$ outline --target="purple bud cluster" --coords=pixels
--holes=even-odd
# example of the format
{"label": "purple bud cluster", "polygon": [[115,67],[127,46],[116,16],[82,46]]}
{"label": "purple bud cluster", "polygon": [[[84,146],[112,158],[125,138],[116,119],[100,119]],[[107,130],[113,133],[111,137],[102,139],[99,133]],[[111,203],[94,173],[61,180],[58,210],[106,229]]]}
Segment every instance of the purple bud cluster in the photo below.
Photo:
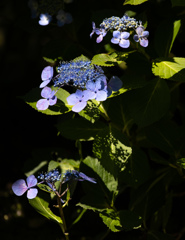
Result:
{"label": "purple bud cluster", "polygon": [[57,75],[53,78],[54,72],[53,67],[49,66],[44,68],[41,74],[42,83],[40,84],[40,88],[43,88],[41,92],[42,99],[37,102],[36,106],[38,110],[46,110],[49,106],[53,106],[57,101],[56,92],[58,90],[54,91],[50,88],[46,86],[52,81],[54,86],[59,88],[65,85],[71,86],[77,89],[76,92],[71,94],[67,99],[68,104],[72,106],[72,111],[79,112],[85,108],[88,100],[92,100],[94,99],[98,101],[105,101],[112,93],[112,91],[118,91],[122,86],[122,82],[117,76],[113,76],[108,83],[102,67],[92,64],[91,61],[85,60],[75,60],[68,62],[62,62],[57,68]]}
{"label": "purple bud cluster", "polygon": [[130,46],[130,42],[129,38],[131,33],[127,31],[130,30],[134,30],[136,34],[132,38],[137,42],[139,42],[141,46],[146,47],[148,46],[148,41],[147,37],[149,36],[149,32],[145,30],[144,26],[142,26],[142,22],[141,21],[137,22],[135,18],[131,18],[125,14],[122,18],[117,17],[113,16],[109,18],[104,19],[99,28],[96,28],[96,26],[94,22],[92,24],[93,31],[89,34],[91,38],[94,33],[98,35],[97,39],[96,40],[97,43],[100,43],[106,35],[109,30],[113,30],[113,36],[111,40],[112,44],[117,44],[121,47],[123,48],[127,48]]}
{"label": "purple bud cluster", "polygon": [[[44,26],[48,25],[52,20],[55,15],[56,19],[56,22],[59,27],[63,26],[63,25],[71,23],[73,20],[73,19],[70,13],[64,11],[63,8],[63,4],[61,1],[53,0],[44,0],[46,1],[40,0],[41,1],[35,0],[29,0],[28,2],[28,6],[30,9],[32,18],[36,18],[39,17],[39,22],[38,20],[39,25]],[[73,1],[65,0],[64,1],[64,3],[70,3]]]}

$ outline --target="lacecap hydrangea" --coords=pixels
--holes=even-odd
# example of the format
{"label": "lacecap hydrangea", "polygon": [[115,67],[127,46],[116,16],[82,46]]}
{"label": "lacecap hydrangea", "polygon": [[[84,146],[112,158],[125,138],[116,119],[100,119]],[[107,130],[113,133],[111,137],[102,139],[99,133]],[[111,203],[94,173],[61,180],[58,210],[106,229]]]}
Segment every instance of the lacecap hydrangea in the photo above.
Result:
{"label": "lacecap hydrangea", "polygon": [[103,40],[103,38],[107,35],[108,31],[112,31],[113,35],[111,41],[113,44],[117,44],[121,47],[123,48],[127,48],[130,46],[130,42],[129,38],[133,31],[135,32],[133,39],[137,42],[139,42],[141,46],[146,47],[148,46],[148,41],[147,37],[149,36],[149,32],[145,30],[144,25],[143,27],[142,22],[130,17],[125,14],[121,18],[113,16],[109,18],[104,19],[102,23],[99,26],[99,28],[96,28],[96,26],[94,22],[92,22],[92,27],[93,29],[91,33],[90,32],[90,37],[92,37],[94,33],[98,35],[96,42],[99,43]]}
{"label": "lacecap hydrangea", "polygon": [[[94,99],[98,101],[105,101],[112,93],[112,91],[118,91],[122,86],[122,81],[118,77],[114,76],[109,81],[105,75],[103,69],[99,66],[92,64],[92,62],[88,60],[78,60],[80,59],[67,62],[61,62],[56,69],[58,74],[54,77],[54,71],[53,67],[49,66],[44,68],[41,74],[42,83],[40,84],[40,88],[43,88],[41,92],[42,99],[37,102],[36,106],[38,110],[46,110],[50,106],[56,104],[57,100],[56,93],[58,89],[66,85],[74,87],[77,91],[66,98],[69,105],[73,106],[71,111],[79,112],[85,108],[87,104],[87,101]],[[54,87],[59,87],[56,91],[51,90],[47,85],[51,83],[52,82]]]}

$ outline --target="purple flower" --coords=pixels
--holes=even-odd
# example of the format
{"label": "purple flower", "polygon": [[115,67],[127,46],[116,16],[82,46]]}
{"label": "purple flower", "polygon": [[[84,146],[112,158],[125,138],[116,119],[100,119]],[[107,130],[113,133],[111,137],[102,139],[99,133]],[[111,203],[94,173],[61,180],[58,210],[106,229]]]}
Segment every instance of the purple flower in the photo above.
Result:
{"label": "purple flower", "polygon": [[43,14],[40,14],[40,16],[39,25],[44,26],[48,25],[51,21],[52,20],[52,16],[47,13]]}
{"label": "purple flower", "polygon": [[13,191],[15,195],[19,196],[23,195],[27,190],[27,197],[28,199],[32,199],[36,197],[38,193],[38,189],[34,188],[31,188],[37,185],[37,180],[35,176],[33,175],[29,175],[31,176],[27,177],[26,182],[24,179],[20,179],[13,183],[12,188]]}
{"label": "purple flower", "polygon": [[55,94],[55,91],[52,91],[51,88],[47,87],[46,87],[42,89],[41,94],[42,97],[46,99],[41,99],[37,102],[36,106],[38,110],[45,110],[50,106],[55,105],[57,101],[57,97],[53,94]]}
{"label": "purple flower", "polygon": [[94,22],[92,22],[92,27],[93,29],[91,33],[90,34],[90,39],[96,31],[96,27]]}
{"label": "purple flower", "polygon": [[93,183],[96,183],[96,180],[93,178],[89,177],[83,173],[81,172],[76,171],[78,170],[67,170],[64,175],[64,179],[63,183],[67,182],[68,181],[75,180],[80,181],[84,181],[86,180]]}
{"label": "purple flower", "polygon": [[90,99],[96,99],[98,101],[105,101],[107,98],[107,94],[105,87],[104,81],[100,78],[102,78],[101,76],[97,78],[95,82],[93,81],[88,81],[86,85],[87,90],[90,90],[92,93],[92,98]]}
{"label": "purple flower", "polygon": [[128,48],[130,45],[130,41],[126,39],[128,39],[130,35],[130,33],[126,32],[114,31],[113,34],[113,38],[111,40],[112,43],[115,44],[119,44],[120,47],[124,48]]}
{"label": "purple flower", "polygon": [[59,9],[57,16],[56,15],[57,21],[57,25],[60,27],[64,25],[64,24],[68,24],[72,22],[73,20],[73,19],[70,13],[65,12],[61,9],[60,11]]}
{"label": "purple flower", "polygon": [[41,78],[43,81],[40,85],[39,87],[42,88],[49,84],[49,83],[51,80],[53,76],[53,67],[49,66],[48,66],[44,68],[41,74]]}
{"label": "purple flower", "polygon": [[144,28],[140,26],[140,28],[139,26],[136,30],[137,35],[136,33],[133,38],[136,42],[139,42],[141,46],[146,47],[148,46],[148,41],[147,37],[149,36],[149,32],[148,31],[144,31]]}
{"label": "purple flower", "polygon": [[72,110],[72,111],[77,112],[79,112],[85,108],[87,104],[87,101],[93,97],[93,93],[91,91],[85,90],[84,91],[77,89],[76,93],[74,93],[67,97],[67,101],[69,105],[73,105]]}
{"label": "purple flower", "polygon": [[117,91],[121,88],[123,84],[121,80],[116,76],[112,76],[114,77],[111,77],[110,81],[108,82],[107,87],[108,96],[110,96],[112,93],[112,91]]}
{"label": "purple flower", "polygon": [[97,43],[100,43],[103,39],[103,38],[107,33],[105,29],[100,29],[102,28],[98,29],[95,29],[95,33],[98,35],[99,35],[96,40]]}

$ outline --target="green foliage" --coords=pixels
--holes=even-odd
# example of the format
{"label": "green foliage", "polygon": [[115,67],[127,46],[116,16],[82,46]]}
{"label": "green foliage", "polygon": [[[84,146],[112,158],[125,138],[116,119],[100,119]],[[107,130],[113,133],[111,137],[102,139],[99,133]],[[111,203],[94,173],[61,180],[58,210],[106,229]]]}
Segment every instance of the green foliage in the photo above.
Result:
{"label": "green foliage", "polygon": [[138,5],[148,1],[149,0],[125,0],[124,5],[128,4],[133,5]]}

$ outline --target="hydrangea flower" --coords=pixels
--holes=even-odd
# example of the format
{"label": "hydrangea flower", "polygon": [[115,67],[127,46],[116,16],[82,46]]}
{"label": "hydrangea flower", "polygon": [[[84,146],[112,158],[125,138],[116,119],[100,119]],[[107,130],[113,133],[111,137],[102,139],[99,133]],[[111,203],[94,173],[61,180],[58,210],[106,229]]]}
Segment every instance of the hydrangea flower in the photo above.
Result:
{"label": "hydrangea flower", "polygon": [[92,97],[94,97],[91,99],[96,99],[98,101],[105,101],[107,98],[107,92],[104,90],[105,88],[104,82],[101,80],[101,76],[100,78],[99,76],[95,82],[93,81],[88,81],[86,85],[87,90],[89,90],[93,93]]}
{"label": "hydrangea flower", "polygon": [[115,44],[119,44],[120,47],[124,48],[128,48],[130,45],[130,41],[128,39],[130,35],[130,33],[126,32],[114,31],[113,34],[113,38],[111,40],[112,43]]}
{"label": "hydrangea flower", "polygon": [[148,46],[148,41],[147,37],[149,36],[149,32],[148,31],[144,31],[144,28],[141,26],[139,26],[136,30],[137,35],[136,33],[133,38],[136,42],[139,42],[141,46],[146,47]]}
{"label": "hydrangea flower", "polygon": [[81,172],[76,171],[78,170],[67,170],[64,174],[64,178],[63,183],[66,183],[64,182],[75,180],[80,181],[84,181],[86,180],[93,183],[96,183],[96,180],[93,178],[89,177],[83,173]]}
{"label": "hydrangea flower", "polygon": [[41,83],[39,87],[42,88],[48,85],[50,82],[53,76],[53,67],[49,66],[48,66],[44,68],[41,74],[41,78],[43,82]]}
{"label": "hydrangea flower", "polygon": [[90,39],[96,31],[96,26],[94,22],[92,22],[92,27],[93,29],[91,33],[90,34]]}
{"label": "hydrangea flower", "polygon": [[67,97],[67,101],[69,105],[73,105],[72,110],[73,111],[75,112],[79,112],[85,108],[87,104],[87,101],[93,97],[94,95],[91,91],[85,90],[84,91],[77,89],[77,91],[69,96]]}
{"label": "hydrangea flower", "polygon": [[33,175],[29,175],[31,176],[27,177],[26,182],[24,179],[20,179],[13,183],[12,188],[13,191],[15,195],[20,196],[22,196],[27,190],[27,197],[28,199],[32,199],[36,197],[38,193],[38,189],[36,188],[32,188],[35,187],[37,184],[37,180],[35,176]]}
{"label": "hydrangea flower", "polygon": [[41,96],[45,99],[41,99],[37,102],[36,106],[38,110],[45,110],[50,106],[51,106],[55,105],[57,101],[57,97],[55,95],[55,91],[52,91],[51,88],[47,87],[46,87],[42,89],[41,94]]}
{"label": "hydrangea flower", "polygon": [[64,12],[61,8],[61,11],[60,9],[56,17],[57,19],[57,25],[60,27],[64,25],[64,24],[68,24],[72,22],[73,20],[73,19],[70,13]]}
{"label": "hydrangea flower", "polygon": [[43,14],[40,14],[39,18],[40,16],[39,25],[44,26],[48,25],[51,21],[52,20],[52,16],[47,13]]}
{"label": "hydrangea flower", "polygon": [[103,29],[99,28],[101,29],[96,29],[95,31],[97,35],[99,35],[96,40],[97,43],[100,43],[103,39],[104,35],[105,37],[107,33],[105,29]]}
{"label": "hydrangea flower", "polygon": [[60,181],[61,175],[57,169],[53,169],[55,170],[52,170],[48,172],[44,173],[40,173],[40,174],[37,178],[46,182],[53,183],[57,181]]}
{"label": "hydrangea flower", "polygon": [[121,80],[116,76],[115,76],[111,77],[111,78],[107,85],[107,90],[108,94],[106,95],[110,96],[112,93],[112,91],[117,91],[121,88],[123,84]]}

